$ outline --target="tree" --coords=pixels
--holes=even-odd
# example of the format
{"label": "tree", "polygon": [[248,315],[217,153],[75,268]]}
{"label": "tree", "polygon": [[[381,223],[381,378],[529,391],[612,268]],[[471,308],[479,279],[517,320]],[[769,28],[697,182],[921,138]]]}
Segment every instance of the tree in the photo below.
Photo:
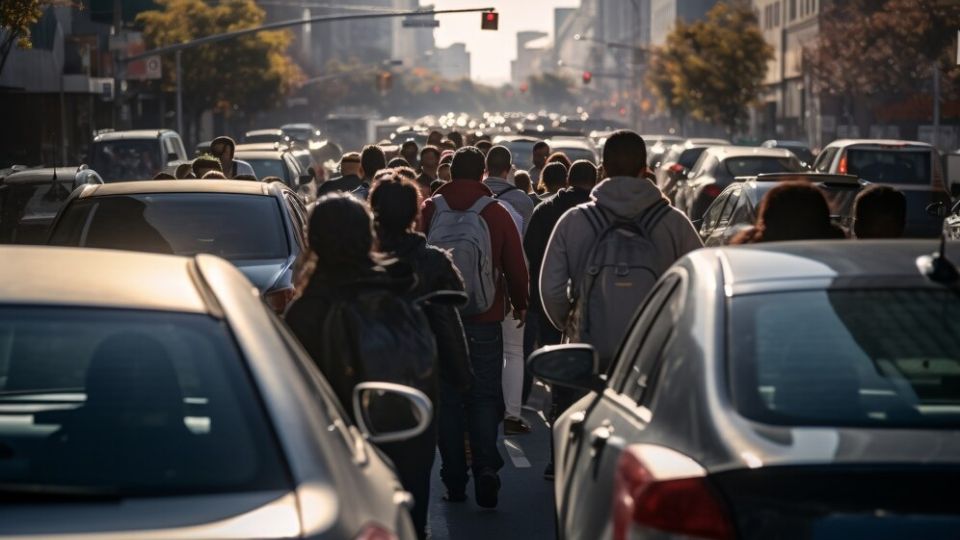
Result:
{"label": "tree", "polygon": [[0,5],[0,45],[0,74],[2,71],[8,57],[14,45],[27,49],[32,47],[30,27],[40,20],[46,8],[55,5],[68,5],[68,1],[40,0],[1,0]]}
{"label": "tree", "polygon": [[[187,50],[182,53],[184,108],[191,113],[186,116],[195,120],[201,110],[213,109],[228,114],[234,110],[254,111],[272,107],[296,88],[303,78],[303,73],[286,52],[292,38],[288,31],[268,31],[240,37]],[[157,0],[160,10],[147,11],[138,15],[137,22],[143,25],[146,44],[152,48],[190,41],[201,37],[260,26],[265,22],[265,12],[252,0],[220,0],[215,4],[197,0]],[[173,90],[175,83],[174,57],[166,54],[163,59],[164,89]]]}
{"label": "tree", "polygon": [[561,109],[568,105],[575,103],[576,100],[570,88],[575,84],[571,79],[554,73],[545,72],[538,75],[532,76],[529,81],[529,90],[531,98],[535,103],[541,104],[542,107],[553,109]]}
{"label": "tree", "polygon": [[847,2],[835,2],[822,12],[818,45],[807,52],[811,70],[820,89],[829,94],[850,97],[908,93],[927,88],[934,69],[939,69],[943,77],[943,87],[948,90],[960,87],[960,69],[955,62],[957,30],[960,26],[960,2],[948,0],[851,0]]}
{"label": "tree", "polygon": [[749,108],[758,98],[767,69],[767,63],[773,59],[773,49],[764,39],[753,10],[746,1],[718,2],[707,14],[706,20],[689,24],[679,23],[668,37],[665,45],[655,50],[647,75],[647,80],[662,107],[669,109],[680,118],[689,115],[700,120],[724,126],[731,134],[743,129]]}

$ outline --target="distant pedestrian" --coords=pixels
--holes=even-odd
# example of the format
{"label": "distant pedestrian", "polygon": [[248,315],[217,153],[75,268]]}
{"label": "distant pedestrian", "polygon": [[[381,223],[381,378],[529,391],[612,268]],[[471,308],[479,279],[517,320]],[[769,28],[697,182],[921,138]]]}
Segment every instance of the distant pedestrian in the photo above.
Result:
{"label": "distant pedestrian", "polygon": [[493,145],[490,141],[485,140],[481,140],[477,142],[475,146],[486,156]]}
{"label": "distant pedestrian", "polygon": [[416,181],[420,186],[422,190],[429,189],[431,185],[438,177],[438,169],[440,158],[440,151],[434,146],[427,145],[420,149],[419,157],[420,173]]}
{"label": "distant pedestrian", "polygon": [[547,164],[552,163],[560,163],[564,165],[565,169],[569,170],[572,164],[572,163],[568,156],[564,152],[558,151],[553,153],[547,158],[546,162]]}
{"label": "distant pedestrian", "polygon": [[550,153],[550,146],[544,141],[539,141],[534,144],[531,153],[531,158],[533,165],[528,171],[532,182],[534,186],[538,185],[540,181],[542,168],[546,165],[546,161]]}
{"label": "distant pedestrian", "polygon": [[402,143],[400,150],[400,155],[408,162],[409,166],[415,169],[419,169],[419,152],[420,150],[415,140],[409,139]]}
{"label": "distant pedestrian", "polygon": [[804,181],[789,181],[780,183],[765,194],[760,203],[755,224],[752,228],[743,231],[731,240],[731,244],[745,244],[780,241],[839,239],[844,238],[844,232],[831,223],[829,206],[820,189]]}
{"label": "distant pedestrian", "polygon": [[386,168],[394,169],[396,168],[403,167],[410,168],[411,166],[407,160],[402,157],[393,157],[388,163]]}
{"label": "distant pedestrian", "polygon": [[374,179],[378,172],[387,167],[385,154],[382,148],[377,145],[367,145],[362,150],[360,155],[362,180],[360,184],[352,193],[361,200],[367,200]]}
{"label": "distant pedestrian", "polygon": [[208,171],[215,171],[222,172],[220,161],[208,154],[205,154],[195,159],[192,164],[192,172],[196,178],[202,178]]}
{"label": "distant pedestrian", "polygon": [[443,133],[437,130],[433,130],[429,133],[426,144],[432,146],[439,148],[441,143],[444,138]]}
{"label": "distant pedestrian", "polygon": [[528,276],[519,233],[510,213],[492,197],[493,193],[482,181],[485,167],[483,154],[474,147],[464,147],[455,154],[451,167],[453,181],[440,188],[435,196],[424,202],[422,224],[428,243],[450,251],[465,282],[465,290],[470,300],[462,311],[474,376],[470,394],[465,398],[456,392],[441,393],[440,407],[440,451],[442,459],[441,477],[447,489],[447,500],[464,500],[468,477],[463,433],[469,431],[475,494],[478,505],[489,508],[497,507],[500,482],[498,474],[504,463],[497,445],[499,427],[504,417],[504,406],[502,386],[503,352],[502,322],[511,303],[515,323],[522,324],[528,305]]}
{"label": "distant pedestrian", "polygon": [[859,193],[856,198],[854,208],[855,219],[854,224],[854,232],[857,239],[890,239],[902,237],[906,224],[906,197],[902,192],[893,187],[881,185],[871,185]]}
{"label": "distant pedestrian", "polygon": [[452,152],[457,150],[458,148],[455,142],[447,138],[443,138],[445,139],[441,140],[438,146],[441,150],[446,151],[450,151]]}
{"label": "distant pedestrian", "polygon": [[560,161],[547,164],[541,174],[541,200],[545,201],[556,194],[567,185],[568,168],[564,166]]}
{"label": "distant pedestrian", "polygon": [[451,180],[451,163],[442,163],[438,169],[438,180],[448,184]]}
{"label": "distant pedestrian", "polygon": [[456,131],[452,131],[447,134],[447,139],[451,140],[456,146],[456,150],[464,146],[464,140],[463,136],[460,132]]}
{"label": "distant pedestrian", "polygon": [[256,178],[256,173],[250,164],[241,160],[234,159],[236,144],[233,139],[227,136],[221,136],[211,140],[210,152],[214,157],[218,158],[221,164],[221,169],[225,176],[229,178],[234,178],[238,175],[252,175]]}
{"label": "distant pedestrian", "polygon": [[177,166],[174,176],[178,179],[183,179],[196,178],[192,170],[192,164],[188,162],[184,162]]}
{"label": "distant pedestrian", "polygon": [[341,157],[338,168],[341,175],[324,182],[317,187],[317,199],[325,195],[336,192],[351,192],[359,187],[362,181],[360,174],[360,153],[356,152],[347,152]]}

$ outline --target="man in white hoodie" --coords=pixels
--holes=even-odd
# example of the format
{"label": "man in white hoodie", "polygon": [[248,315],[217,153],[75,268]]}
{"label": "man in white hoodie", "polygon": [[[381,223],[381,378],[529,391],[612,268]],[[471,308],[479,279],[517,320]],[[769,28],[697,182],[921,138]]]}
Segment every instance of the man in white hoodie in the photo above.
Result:
{"label": "man in white hoodie", "polygon": [[[571,328],[571,312],[578,302],[588,302],[587,315],[577,315],[594,319],[594,328],[580,336],[572,336],[572,341],[585,341],[597,349],[603,366],[607,366],[618,348],[632,316],[656,278],[683,255],[702,246],[701,239],[688,218],[669,203],[657,186],[643,176],[646,170],[646,151],[643,139],[634,132],[623,129],[610,136],[603,149],[603,166],[608,177],[595,187],[591,195],[592,201],[573,208],[563,215],[553,231],[542,263],[539,287],[545,313],[554,327],[569,333]],[[626,279],[605,290],[614,290],[618,297],[611,300],[593,297],[604,294],[603,283],[591,289],[591,297],[581,299],[588,264],[602,269],[603,262],[589,261],[598,254],[595,246],[602,246],[610,231],[616,230],[620,224],[646,230],[644,236],[650,240],[641,250],[649,257],[642,262],[647,279]],[[635,237],[627,236],[617,242],[633,242]],[[583,332],[583,319],[573,323]],[[597,306],[601,306],[608,311],[597,313]],[[610,271],[615,280],[618,273]],[[633,297],[636,301],[623,301]]]}

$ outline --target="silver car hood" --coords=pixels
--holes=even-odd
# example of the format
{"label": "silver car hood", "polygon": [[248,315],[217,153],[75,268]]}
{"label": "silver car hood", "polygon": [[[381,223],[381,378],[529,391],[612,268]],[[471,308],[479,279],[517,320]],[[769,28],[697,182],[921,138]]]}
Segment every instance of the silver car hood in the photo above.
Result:
{"label": "silver car hood", "polygon": [[249,493],[125,499],[115,502],[8,504],[0,506],[0,537],[33,537],[57,540],[128,539],[134,540],[171,539],[235,539],[258,538],[271,539],[300,537],[301,527],[296,496],[287,490]]}

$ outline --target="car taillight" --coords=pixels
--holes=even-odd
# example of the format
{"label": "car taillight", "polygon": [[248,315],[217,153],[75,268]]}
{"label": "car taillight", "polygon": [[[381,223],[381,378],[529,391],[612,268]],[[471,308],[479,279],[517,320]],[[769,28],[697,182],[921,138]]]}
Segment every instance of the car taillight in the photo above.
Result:
{"label": "car taillight", "polygon": [[718,185],[714,184],[709,184],[703,187],[703,193],[707,196],[712,198],[716,198],[723,191]]}
{"label": "car taillight", "polygon": [[[620,456],[616,472],[612,515],[614,540],[625,540],[631,537],[631,529],[638,527],[650,528],[675,534],[717,540],[728,540],[734,537],[733,526],[723,505],[707,484],[704,477],[705,471],[688,458],[668,449],[653,447],[656,452],[644,452],[641,444],[629,448]],[[653,471],[647,461],[652,454],[655,459],[670,461],[663,468],[665,472],[659,475]]]}
{"label": "car taillight", "polygon": [[376,523],[372,523],[365,526],[355,538],[355,540],[397,540],[398,538],[394,533]]}
{"label": "car taillight", "polygon": [[669,169],[670,172],[677,173],[682,173],[685,169],[681,164],[677,163],[674,163]]}
{"label": "car taillight", "polygon": [[838,167],[838,173],[841,174],[847,174],[847,159],[846,155],[843,155],[840,160]]}
{"label": "car taillight", "polygon": [[295,291],[293,288],[284,288],[282,289],[276,289],[268,292],[263,295],[264,300],[273,311],[278,314],[282,314],[294,297]]}

